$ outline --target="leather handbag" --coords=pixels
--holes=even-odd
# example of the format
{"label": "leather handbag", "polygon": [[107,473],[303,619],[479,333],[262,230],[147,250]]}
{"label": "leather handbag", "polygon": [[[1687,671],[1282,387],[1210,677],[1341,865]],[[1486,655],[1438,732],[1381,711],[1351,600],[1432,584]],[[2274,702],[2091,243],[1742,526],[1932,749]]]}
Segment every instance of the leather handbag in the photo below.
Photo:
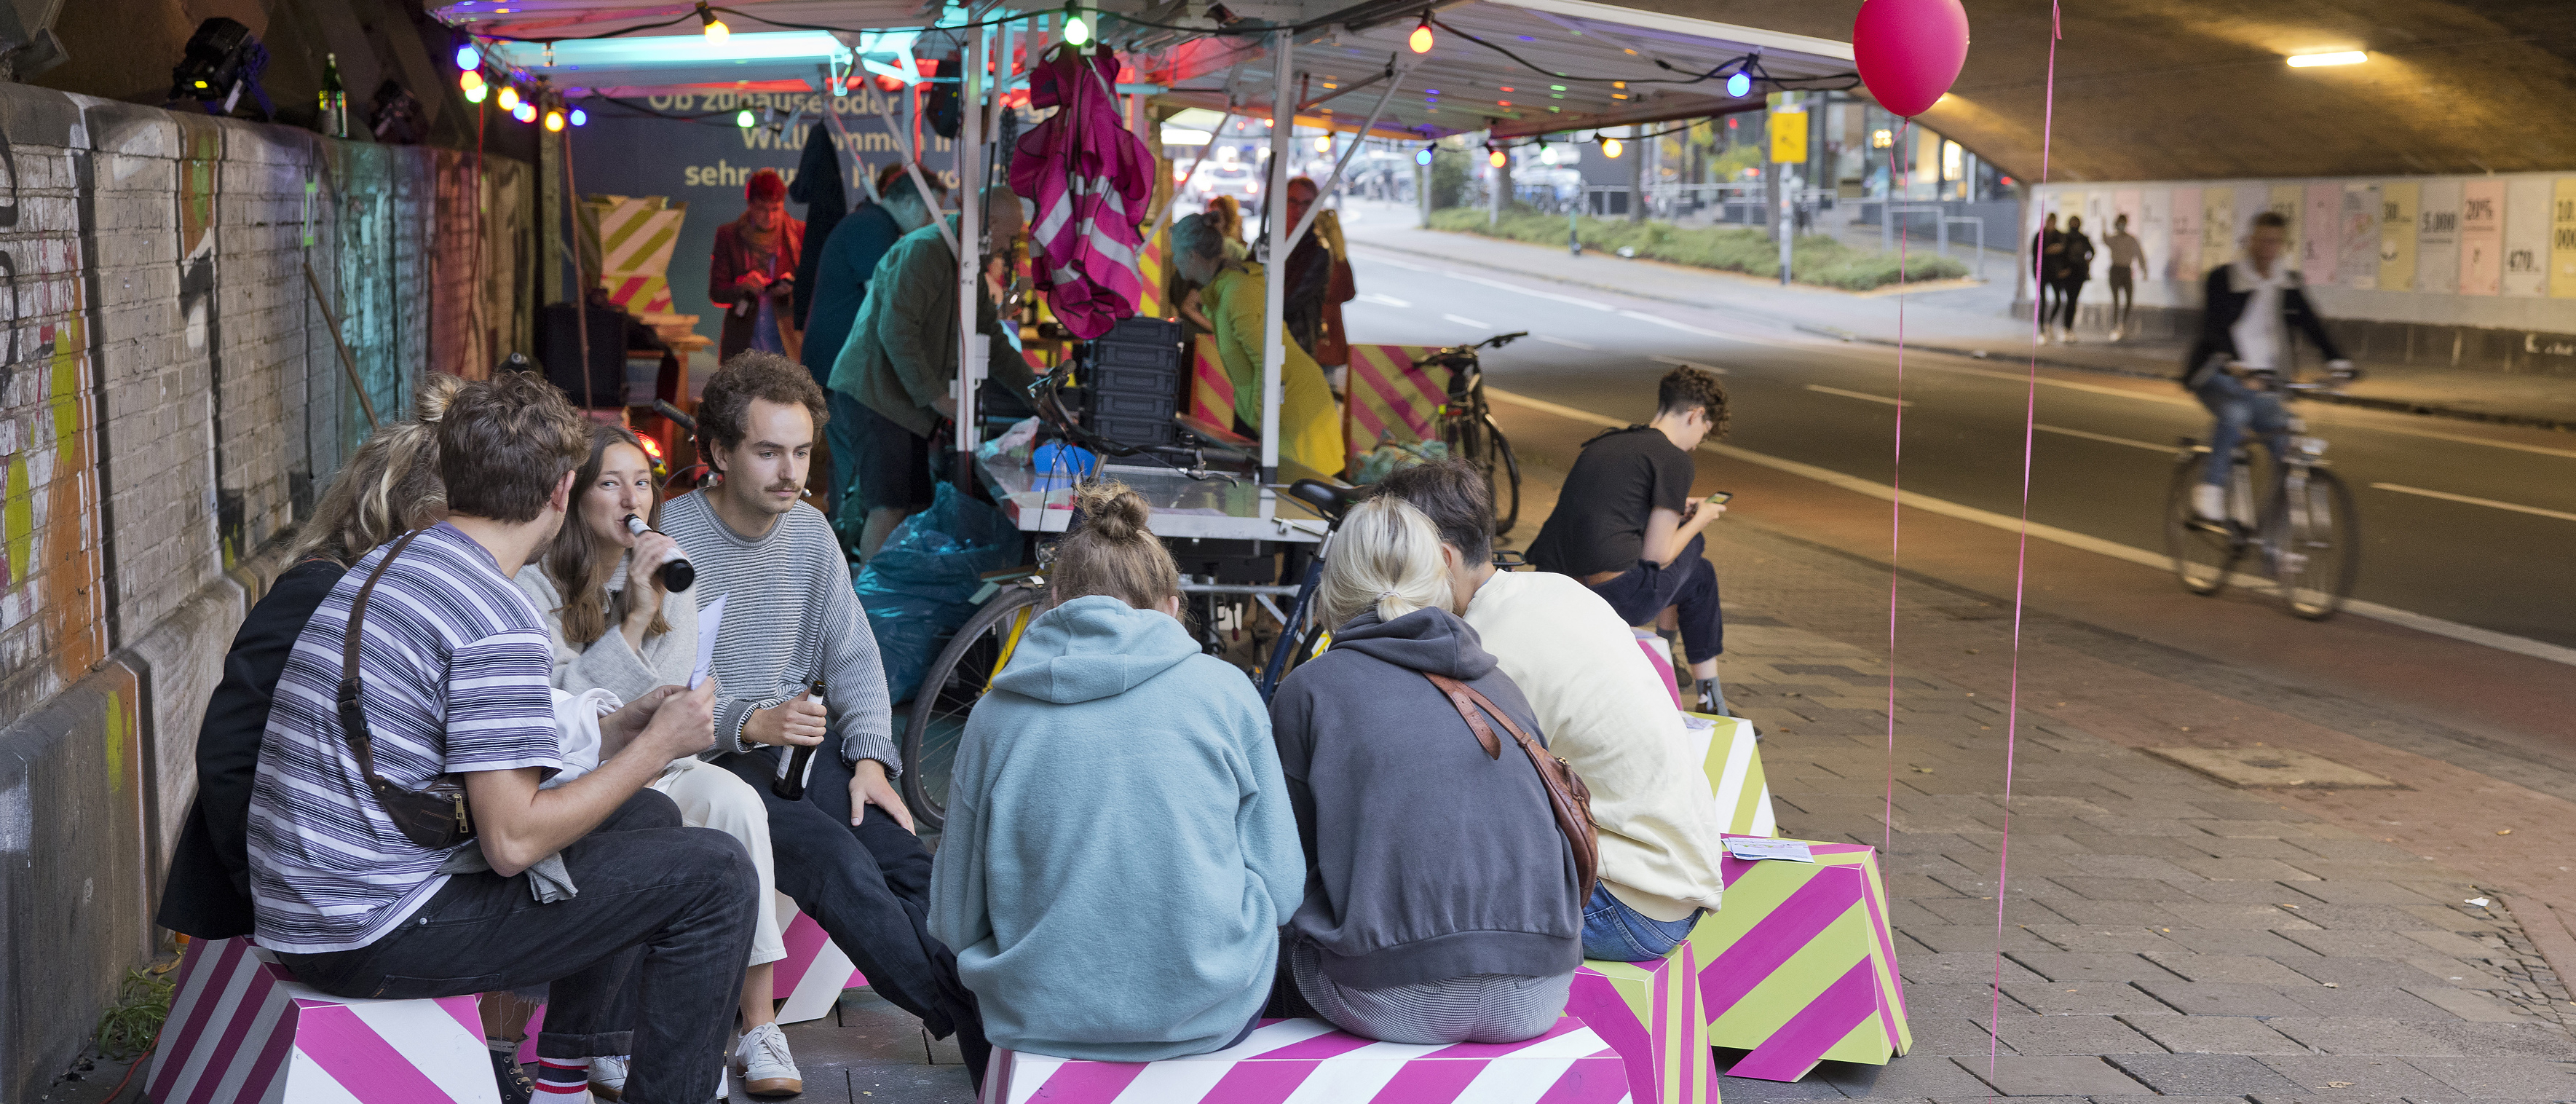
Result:
{"label": "leather handbag", "polygon": [[1597,882],[1598,858],[1597,826],[1590,809],[1590,795],[1588,788],[1571,766],[1541,746],[1483,694],[1455,678],[1424,672],[1425,676],[1446,695],[1491,759],[1500,758],[1501,746],[1482,714],[1488,714],[1512,735],[1533,764],[1548,797],[1557,824],[1572,850],[1583,901],[1589,901]]}
{"label": "leather handbag", "polygon": [[343,670],[336,697],[337,714],[345,736],[357,758],[364,780],[396,827],[414,843],[426,849],[443,850],[465,842],[475,836],[464,786],[451,775],[442,775],[424,787],[414,790],[376,773],[371,734],[361,705],[360,646],[365,611],[371,592],[387,568],[424,529],[404,534],[371,572],[355,598],[344,639]]}

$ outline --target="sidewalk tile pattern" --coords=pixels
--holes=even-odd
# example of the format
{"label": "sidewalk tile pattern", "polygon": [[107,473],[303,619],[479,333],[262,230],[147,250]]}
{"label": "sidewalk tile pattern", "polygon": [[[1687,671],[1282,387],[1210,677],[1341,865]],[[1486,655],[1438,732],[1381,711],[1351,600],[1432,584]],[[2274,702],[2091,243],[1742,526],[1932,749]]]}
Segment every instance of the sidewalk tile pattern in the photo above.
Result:
{"label": "sidewalk tile pattern", "polygon": [[255,1100],[275,1104],[481,1104],[499,1101],[474,995],[428,1000],[373,1000],[334,998],[293,981],[287,971],[246,939],[192,942],[176,983],[171,1008],[144,1091],[151,1104]]}
{"label": "sidewalk tile pattern", "polygon": [[1472,1104],[1545,1100],[1551,1104],[1624,1104],[1632,1099],[1623,1058],[1581,1020],[1570,1016],[1536,1039],[1514,1044],[1407,1045],[1375,1042],[1335,1030],[1319,1019],[1266,1020],[1245,1042],[1222,1052],[1150,1063],[1118,1063],[1072,1060],[996,1049],[980,1104],[1110,1104],[1114,1101],[1151,1101],[1157,1104],[1245,1104],[1300,1099],[1398,1104]]}

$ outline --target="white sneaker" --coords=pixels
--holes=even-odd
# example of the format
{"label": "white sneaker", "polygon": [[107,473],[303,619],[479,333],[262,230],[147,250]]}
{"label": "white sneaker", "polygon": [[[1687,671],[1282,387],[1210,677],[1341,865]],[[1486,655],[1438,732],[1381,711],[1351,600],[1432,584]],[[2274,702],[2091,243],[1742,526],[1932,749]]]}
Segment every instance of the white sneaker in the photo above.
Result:
{"label": "white sneaker", "polygon": [[2116,327],[2109,332],[2108,339],[2110,342],[2117,343],[2123,340],[2124,332],[2122,328]]}
{"label": "white sneaker", "polygon": [[601,1100],[616,1102],[622,1099],[623,1087],[628,1077],[630,1056],[594,1057],[588,1059],[588,1080],[591,1094]]}
{"label": "white sneaker", "polygon": [[2192,508],[2195,515],[2204,521],[2217,522],[2224,520],[2226,514],[2225,489],[2219,486],[2203,483],[2194,486],[2192,493]]}
{"label": "white sneaker", "polygon": [[2075,331],[2070,326],[2063,331],[2061,340],[2063,344],[2070,345],[2078,344],[2079,340]]}
{"label": "white sneaker", "polygon": [[743,1034],[734,1056],[734,1066],[743,1079],[745,1091],[754,1097],[778,1097],[798,1095],[802,1090],[801,1073],[795,1065],[786,1039],[776,1023],[762,1025]]}

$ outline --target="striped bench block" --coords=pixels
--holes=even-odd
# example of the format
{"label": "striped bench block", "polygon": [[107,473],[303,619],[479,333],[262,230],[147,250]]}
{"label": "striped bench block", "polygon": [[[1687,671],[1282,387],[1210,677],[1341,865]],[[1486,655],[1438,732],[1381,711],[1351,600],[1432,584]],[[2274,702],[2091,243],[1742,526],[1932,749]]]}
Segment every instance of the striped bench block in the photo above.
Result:
{"label": "striped bench block", "polygon": [[1822,1059],[1883,1064],[1911,1047],[1885,892],[1870,846],[1811,842],[1816,862],[1721,859],[1725,893],[1722,909],[1703,918],[1691,936],[1701,966],[1699,977],[1713,1045],[1751,1051],[1726,1072],[1733,1076],[1785,1082],[1799,1081]]}
{"label": "striped bench block", "polygon": [[979,1104],[1451,1104],[1623,1104],[1632,1100],[1624,1059],[1578,1017],[1566,1016],[1539,1038],[1513,1044],[1406,1045],[1377,1042],[1344,1033],[1317,1019],[1269,1020],[1234,1048],[1205,1055],[1147,1063],[1092,1062],[994,1049]]}
{"label": "striped bench block", "polygon": [[1722,830],[1728,834],[1770,837],[1778,834],[1767,778],[1758,752],[1758,733],[1748,720],[1684,711],[1692,738],[1708,740],[1703,760]]}
{"label": "striped bench block", "polygon": [[151,1104],[350,1104],[498,1104],[499,1098],[479,1019],[476,994],[414,1001],[337,998],[296,982],[269,952],[244,939],[191,942],[144,1090]]}
{"label": "striped bench block", "polygon": [[1616,1051],[1625,1063],[1628,1082],[1640,1104],[1718,1104],[1707,1015],[1701,996],[1694,946],[1686,940],[1662,959],[1635,963],[1586,960],[1576,974],[1566,1010],[1569,1016],[1580,1019]]}
{"label": "striped bench block", "polygon": [[774,965],[773,998],[784,1001],[776,1015],[780,1025],[807,1022],[828,1014],[845,989],[864,986],[866,982],[847,955],[835,945],[815,920],[799,911],[792,899],[780,892],[774,902],[779,916],[790,917],[781,930],[787,956]]}

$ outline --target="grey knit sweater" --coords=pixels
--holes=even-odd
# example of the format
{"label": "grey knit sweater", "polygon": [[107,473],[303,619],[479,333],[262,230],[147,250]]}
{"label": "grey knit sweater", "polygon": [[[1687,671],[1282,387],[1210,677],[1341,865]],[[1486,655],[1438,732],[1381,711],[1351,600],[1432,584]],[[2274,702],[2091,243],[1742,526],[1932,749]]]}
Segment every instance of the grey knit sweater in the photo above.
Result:
{"label": "grey knit sweater", "polygon": [[803,694],[817,676],[826,680],[832,728],[845,762],[878,759],[891,777],[902,767],[891,734],[891,707],[879,654],[829,522],[818,511],[799,503],[757,540],[743,538],[717,517],[703,489],[664,503],[661,529],[680,544],[698,571],[691,595],[702,612],[720,596],[730,595],[712,666],[723,687],[715,718],[719,744],[735,752],[755,750],[741,741],[740,733],[753,710],[772,707]]}

